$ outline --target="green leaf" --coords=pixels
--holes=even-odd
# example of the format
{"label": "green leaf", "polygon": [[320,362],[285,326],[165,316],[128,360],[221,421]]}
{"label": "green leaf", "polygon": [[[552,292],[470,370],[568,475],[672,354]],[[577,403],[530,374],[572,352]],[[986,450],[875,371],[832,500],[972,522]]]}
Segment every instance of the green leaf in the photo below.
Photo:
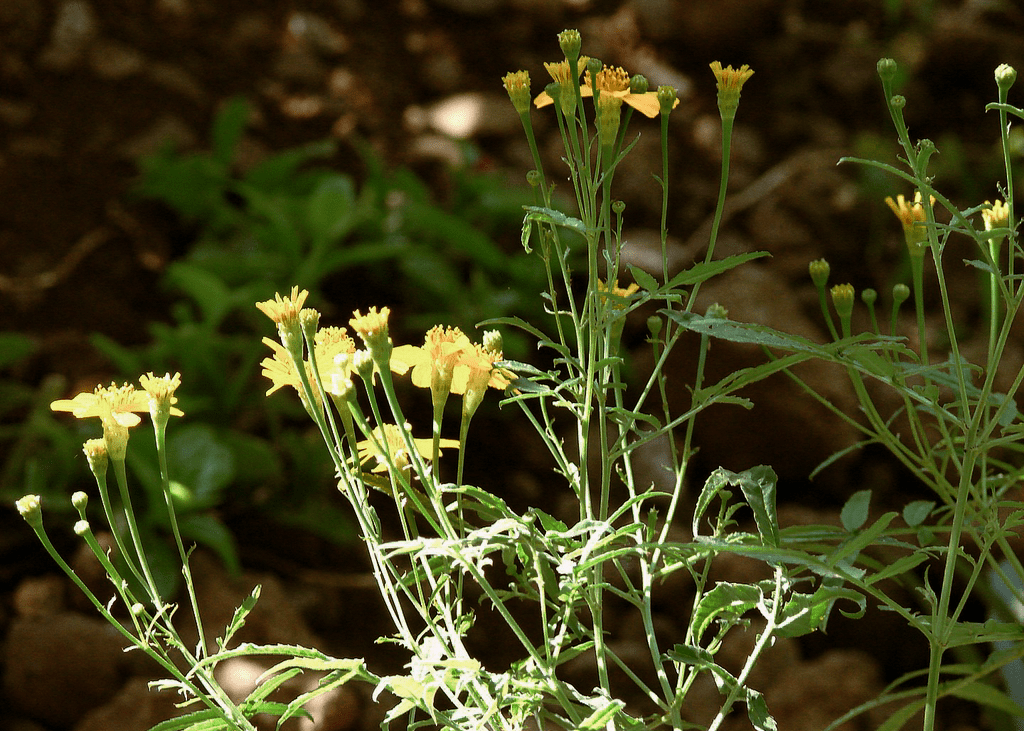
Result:
{"label": "green leaf", "polygon": [[997,709],[1015,718],[1024,718],[1024,708],[1004,692],[989,684],[982,681],[977,681],[952,691],[951,695],[982,705]]}
{"label": "green leaf", "polygon": [[720,467],[709,476],[699,497],[695,508],[692,528],[695,535],[699,535],[699,521],[717,494],[728,485],[740,487],[748,504],[752,510],[759,533],[767,545],[775,547],[779,546],[779,529],[776,508],[776,486],[777,478],[771,467],[757,466],[738,474]]}
{"label": "green leaf", "polygon": [[861,528],[866,522],[869,516],[869,511],[871,496],[871,489],[859,491],[853,494],[847,501],[842,509],[840,517],[843,527],[849,532],[853,532]]}
{"label": "green leaf", "polygon": [[774,547],[779,547],[779,528],[776,510],[776,494],[777,476],[770,466],[754,466],[738,475],[738,483],[748,504],[753,512],[754,518],[760,535],[767,545]]}
{"label": "green leaf", "polygon": [[852,560],[862,549],[871,544],[884,532],[888,525],[898,514],[894,512],[889,512],[884,514],[870,527],[853,534],[850,538],[839,545],[827,559],[828,565],[835,566],[848,559]]}
{"label": "green leaf", "polygon": [[678,287],[692,285],[704,281],[749,261],[771,255],[767,252],[748,252],[741,254],[730,256],[724,259],[699,263],[689,269],[677,274],[662,288],[667,291]]}
{"label": "green leaf", "polygon": [[337,243],[351,228],[354,221],[355,201],[355,186],[351,178],[345,175],[335,174],[327,177],[314,189],[306,204],[306,219],[312,239],[320,246],[324,246]]}
{"label": "green leaf", "polygon": [[703,596],[690,622],[694,629],[694,638],[700,639],[712,621],[721,615],[725,615],[725,620],[734,620],[739,618],[746,612],[754,608],[761,599],[762,593],[758,587],[750,585],[721,582]]}
{"label": "green leaf", "polygon": [[756,731],[777,731],[777,726],[775,720],[770,714],[766,703],[762,694],[752,689],[746,688],[746,702],[748,718]]}
{"label": "green leaf", "polygon": [[0,370],[27,357],[35,351],[37,346],[35,339],[21,333],[13,332],[0,332]]}
{"label": "green leaf", "polygon": [[187,515],[179,518],[179,528],[183,537],[191,539],[214,550],[230,574],[236,577],[241,574],[241,567],[233,534],[212,511]]}
{"label": "green leaf", "polygon": [[250,106],[245,98],[238,96],[231,99],[227,103],[215,117],[211,133],[213,152],[213,158],[225,168],[233,162],[236,147],[244,132],[250,116]]}
{"label": "green leaf", "polygon": [[926,519],[936,505],[935,501],[922,500],[909,503],[905,506],[902,512],[903,520],[911,527],[917,527]]}
{"label": "green leaf", "polygon": [[586,237],[588,229],[582,220],[567,215],[559,211],[549,208],[533,206],[524,206],[527,213],[524,220],[524,230],[529,222],[539,222],[570,229]]}
{"label": "green leaf", "polygon": [[649,292],[656,292],[659,288],[658,282],[646,271],[634,265],[629,265],[629,269],[635,282],[643,289]]}
{"label": "green leaf", "polygon": [[612,700],[603,707],[596,710],[589,716],[581,722],[578,728],[582,731],[599,731],[607,726],[625,705],[624,701],[618,700]]}
{"label": "green leaf", "polygon": [[149,731],[180,731],[184,729],[195,731],[202,729],[226,729],[226,722],[221,713],[213,709],[204,709],[161,722],[152,727]]}
{"label": "green leaf", "polygon": [[185,500],[179,507],[186,511],[202,510],[217,505],[220,501],[221,493],[235,478],[234,456],[232,450],[221,442],[211,426],[204,424],[191,424],[173,429],[167,440],[167,458],[169,463],[175,465],[175,479],[184,489],[175,492]]}

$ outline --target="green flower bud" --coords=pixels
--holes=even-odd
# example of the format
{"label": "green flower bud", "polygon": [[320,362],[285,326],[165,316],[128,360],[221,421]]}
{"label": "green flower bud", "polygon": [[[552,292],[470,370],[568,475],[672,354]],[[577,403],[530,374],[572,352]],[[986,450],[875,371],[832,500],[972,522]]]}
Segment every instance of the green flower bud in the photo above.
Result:
{"label": "green flower bud", "polygon": [[1007,64],[1000,64],[995,71],[995,78],[997,85],[1001,92],[1006,93],[1015,82],[1017,74],[1016,70],[1011,66]]}
{"label": "green flower bud", "polygon": [[821,290],[826,286],[830,273],[830,264],[823,258],[810,262],[809,267],[809,273],[813,283],[817,289]]}
{"label": "green flower bud", "polygon": [[909,287],[905,284],[901,283],[897,283],[892,289],[893,305],[894,310],[897,310],[910,296],[911,292]]}
{"label": "green flower bud", "polygon": [[81,537],[87,534],[90,530],[90,523],[86,520],[80,520],[75,523],[74,528],[75,534]]}
{"label": "green flower bud", "polygon": [[667,116],[675,106],[677,99],[677,90],[671,86],[663,85],[658,87],[656,92],[660,107],[660,113]]}
{"label": "green flower bud", "polygon": [[877,300],[878,296],[877,291],[871,288],[867,288],[862,291],[861,296],[862,301],[870,308],[873,307]]}
{"label": "green flower bud", "polygon": [[16,507],[19,513],[33,529],[42,529],[41,499],[38,495],[30,494],[24,496],[16,501]]}
{"label": "green flower bud", "polygon": [[503,349],[503,340],[500,331],[494,330],[484,331],[483,340],[483,346],[486,351],[493,354],[502,353]]}
{"label": "green flower bud", "polygon": [[897,72],[897,64],[892,58],[882,58],[877,63],[876,67],[879,77],[884,81],[891,81],[895,76]]}
{"label": "green flower bud", "polygon": [[84,512],[88,503],[88,496],[85,492],[77,491],[72,496],[71,501],[74,508],[80,513]]}
{"label": "green flower bud", "polygon": [[630,92],[636,94],[642,94],[648,92],[648,81],[643,75],[637,74],[630,79]]}
{"label": "green flower bud", "polygon": [[572,63],[579,58],[582,43],[581,36],[578,30],[573,30],[567,29],[558,34],[558,41],[561,49],[566,58]]}
{"label": "green flower bud", "polygon": [[652,336],[657,337],[663,327],[663,319],[656,315],[651,315],[647,320],[647,327]]}
{"label": "green flower bud", "polygon": [[890,100],[890,105],[894,108],[898,110],[902,110],[906,105],[906,98],[901,95],[894,95]]}
{"label": "green flower bud", "polygon": [[612,202],[611,207],[612,211],[617,215],[621,215],[623,213],[626,206],[625,202],[620,200],[616,200]]}
{"label": "green flower bud", "polygon": [[854,287],[849,283],[836,285],[830,289],[830,293],[838,315],[843,318],[847,318],[851,316],[854,303]]}

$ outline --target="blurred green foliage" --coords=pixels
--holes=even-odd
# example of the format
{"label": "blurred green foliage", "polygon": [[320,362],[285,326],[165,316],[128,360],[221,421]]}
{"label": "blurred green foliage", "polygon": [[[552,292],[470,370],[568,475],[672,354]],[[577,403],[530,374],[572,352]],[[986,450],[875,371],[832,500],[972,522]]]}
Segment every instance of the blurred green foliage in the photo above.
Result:
{"label": "blurred green foliage", "polygon": [[[518,228],[530,191],[468,168],[448,171],[452,186],[447,205],[440,205],[428,185],[408,169],[388,170],[365,146],[358,149],[366,176],[361,182],[329,166],[337,145],[321,141],[273,154],[245,171],[238,168],[238,151],[251,114],[247,102],[237,98],[225,106],[212,125],[210,151],[181,153],[170,146],[140,161],[140,176],[133,195],[162,203],[196,231],[195,241],[164,270],[161,287],[172,299],[169,321],[148,323],[150,341],[144,346],[128,348],[98,333],[91,340],[126,381],[136,382],[140,374],[181,371],[183,384],[178,393],[187,421],[170,425],[169,445],[181,474],[171,474],[185,537],[213,548],[228,567],[238,567],[232,538],[220,518],[227,501],[258,507],[277,519],[343,542],[353,536],[333,490],[333,471],[318,441],[282,428],[294,418],[305,418],[296,399],[265,396],[258,363],[270,353],[260,337],[273,334],[272,326],[253,304],[298,285],[325,301],[324,290],[346,290],[358,307],[387,304],[402,310],[396,329],[414,338],[436,323],[457,325],[469,331],[482,319],[512,315],[532,317],[544,281],[518,246]],[[81,440],[99,434],[99,425],[53,418],[48,402],[66,395],[61,378],[36,389],[0,378],[0,414],[29,413],[23,422],[3,425],[0,440],[7,448],[3,468],[3,498],[12,500],[27,492],[63,498],[82,475]],[[145,530],[154,536],[165,529],[166,519],[151,439],[140,426],[129,448],[129,469],[144,496]],[[32,340],[14,335],[0,337],[0,365],[29,356]],[[492,239],[496,231],[511,232],[515,254],[508,253]],[[506,339],[506,351],[515,355],[523,345],[514,335]],[[325,312],[325,320],[345,324],[348,312]]]}

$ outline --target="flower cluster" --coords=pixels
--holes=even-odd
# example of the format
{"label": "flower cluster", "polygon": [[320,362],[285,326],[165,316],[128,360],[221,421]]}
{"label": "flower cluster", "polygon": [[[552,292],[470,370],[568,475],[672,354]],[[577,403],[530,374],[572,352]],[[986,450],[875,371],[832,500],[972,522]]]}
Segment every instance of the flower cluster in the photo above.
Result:
{"label": "flower cluster", "polygon": [[[315,377],[318,372],[323,390],[335,398],[334,403],[343,409],[339,402],[353,398],[352,374],[361,374],[372,389],[371,373],[409,375],[415,387],[430,388],[437,415],[450,394],[462,395],[464,428],[489,388],[504,389],[513,382],[509,374],[494,366],[503,358],[497,333],[486,333],[483,344],[474,343],[459,328],[436,326],[427,332],[422,346],[404,345],[393,347],[389,331],[390,309],[371,307],[365,314],[356,310],[348,324],[366,347],[357,351],[356,343],[344,327],[315,328],[320,319],[301,307],[307,293],[295,287],[289,297],[258,303],[257,307],[278,324],[281,342],[263,338],[272,353],[261,362],[263,375],[271,381],[268,395],[286,386],[295,388],[310,414],[324,413],[323,395]],[[409,465],[409,442],[427,459],[437,455],[442,447],[458,447],[460,442],[438,438],[406,441],[401,427],[392,424],[363,429],[369,438],[358,442],[352,437],[360,464],[365,464],[372,457],[377,458],[376,472],[390,465],[402,470]],[[302,329],[306,341],[313,340],[312,357],[303,357],[302,347],[294,350],[286,342],[295,327]],[[316,404],[308,404],[304,382],[310,385]],[[391,380],[382,378],[386,390]]]}
{"label": "flower cluster", "polygon": [[142,422],[137,413],[151,413],[156,424],[162,415],[164,424],[169,415],[182,416],[183,412],[172,404],[177,402],[174,392],[180,384],[180,374],[156,377],[151,373],[139,379],[143,390],[137,390],[131,383],[118,386],[114,383],[107,387],[97,386],[93,392],[78,393],[74,398],[57,400],[51,403],[51,410],[71,413],[77,418],[100,418],[107,452],[112,459],[123,460],[127,449],[128,430]]}

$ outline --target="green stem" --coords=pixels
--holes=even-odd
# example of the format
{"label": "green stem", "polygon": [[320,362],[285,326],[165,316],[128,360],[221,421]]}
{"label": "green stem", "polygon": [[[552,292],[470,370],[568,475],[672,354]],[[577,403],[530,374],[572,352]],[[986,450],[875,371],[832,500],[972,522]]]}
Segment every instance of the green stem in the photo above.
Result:
{"label": "green stem", "polygon": [[166,445],[166,421],[162,422],[154,420],[154,430],[161,480],[161,486],[168,512],[169,521],[182,565],[182,571],[198,635],[200,651],[204,656],[207,651],[207,647],[203,624],[201,617],[190,567],[188,554],[184,547],[169,486],[169,473],[167,464]]}

